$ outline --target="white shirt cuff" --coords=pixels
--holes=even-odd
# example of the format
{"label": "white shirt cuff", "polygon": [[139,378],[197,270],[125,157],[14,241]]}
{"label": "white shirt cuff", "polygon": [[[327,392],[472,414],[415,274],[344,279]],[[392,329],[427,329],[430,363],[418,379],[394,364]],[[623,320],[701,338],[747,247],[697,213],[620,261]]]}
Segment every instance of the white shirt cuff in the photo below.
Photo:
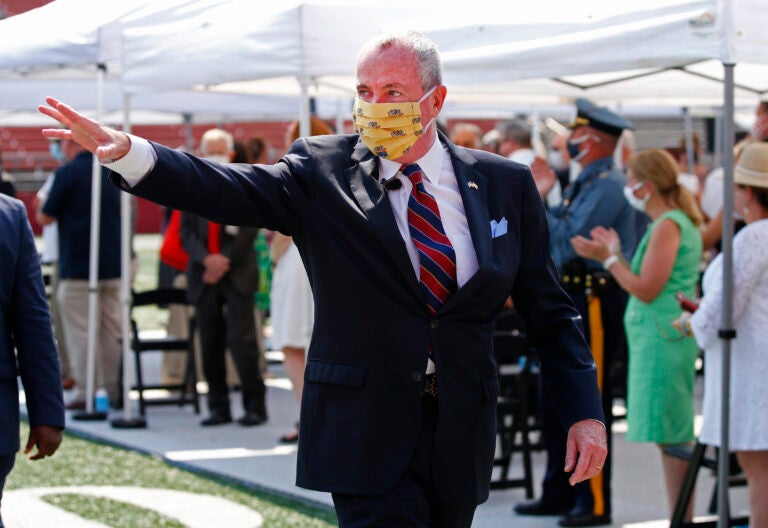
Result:
{"label": "white shirt cuff", "polygon": [[118,160],[111,163],[103,163],[103,165],[111,170],[120,174],[129,186],[134,186],[153,169],[157,160],[157,156],[155,150],[147,140],[130,134],[126,134],[132,143],[129,152],[124,156]]}
{"label": "white shirt cuff", "polygon": [[591,418],[588,418],[584,420],[587,421],[592,421],[597,423],[601,425],[603,429],[607,431],[606,424],[603,422],[599,420]]}

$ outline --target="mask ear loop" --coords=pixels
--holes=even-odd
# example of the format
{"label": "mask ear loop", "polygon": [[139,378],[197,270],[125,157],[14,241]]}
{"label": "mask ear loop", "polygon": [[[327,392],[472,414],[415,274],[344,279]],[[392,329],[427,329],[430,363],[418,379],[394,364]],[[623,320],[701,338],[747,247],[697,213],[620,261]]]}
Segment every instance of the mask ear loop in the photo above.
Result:
{"label": "mask ear loop", "polygon": [[436,90],[437,86],[433,86],[433,87],[423,94],[423,95],[418,101],[419,104],[425,100],[428,97]]}
{"label": "mask ear loop", "polygon": [[[650,186],[650,192],[640,199],[643,200],[647,205],[647,203],[650,199],[655,191],[655,187],[654,186]],[[638,182],[639,183],[635,185],[638,189],[645,187],[648,182],[649,184],[649,180],[643,180]],[[643,184],[641,185],[637,185],[639,184]]]}
{"label": "mask ear loop", "polygon": [[637,182],[637,183],[630,187],[630,188],[633,193],[643,187],[643,185],[647,182],[644,180],[640,181]]}
{"label": "mask ear loop", "polygon": [[568,141],[569,142],[574,145],[579,145],[589,139],[590,135],[591,134],[586,134],[578,138],[569,138]]}
{"label": "mask ear loop", "polygon": [[[437,86],[434,86],[426,92],[423,95],[417,102],[419,105],[436,90]],[[427,124],[423,126],[421,131],[421,135],[425,134],[430,126],[431,126],[435,119],[434,117],[429,120]],[[420,108],[419,113],[421,116]]]}

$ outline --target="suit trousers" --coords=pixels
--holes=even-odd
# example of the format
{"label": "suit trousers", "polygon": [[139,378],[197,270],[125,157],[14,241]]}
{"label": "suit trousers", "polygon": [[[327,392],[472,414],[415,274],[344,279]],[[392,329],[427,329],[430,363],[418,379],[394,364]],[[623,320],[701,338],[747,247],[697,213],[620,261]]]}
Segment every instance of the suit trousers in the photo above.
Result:
{"label": "suit trousers", "polygon": [[[178,351],[169,351],[163,353],[161,368],[162,383],[170,385],[182,383],[186,374],[187,362],[187,353]],[[184,339],[188,338],[188,319],[194,316],[195,311],[193,307],[182,305],[170,305],[167,326],[168,334]],[[226,378],[228,386],[240,386],[240,380],[230,353],[227,353],[226,362]],[[195,381],[204,379],[202,368],[202,362],[200,348],[199,334],[195,333],[194,339],[195,359],[197,370],[195,374]],[[172,283],[172,288],[187,289],[187,273],[178,273]],[[263,355],[260,349],[260,359]]]}
{"label": "suit trousers", "polygon": [[2,496],[5,483],[7,477],[14,465],[15,459],[15,453],[0,456],[0,528],[4,527],[1,514]]}
{"label": "suit trousers", "polygon": [[431,470],[433,445],[437,419],[437,398],[425,395],[422,399],[423,408],[421,429],[418,444],[406,473],[396,486],[386,494],[381,496],[371,496],[332,494],[334,505],[340,528],[370,528],[386,526],[409,528],[470,528],[477,505],[448,503],[441,501],[435,496]]}
{"label": "suit trousers", "polygon": [[58,267],[58,262],[54,261],[50,267],[50,281],[49,285],[50,289],[50,296],[49,301],[50,313],[62,372],[62,378],[72,377],[70,361],[65,339],[62,318],[59,307],[57,296],[60,281]]}
{"label": "suit trousers", "polygon": [[265,387],[259,368],[259,356],[254,313],[254,295],[243,295],[233,289],[227,280],[215,285],[209,285],[204,288],[196,305],[196,316],[202,356],[203,373],[208,384],[208,409],[230,414],[229,392],[226,376],[226,350],[228,345],[240,379],[244,410],[257,412],[266,414]]}

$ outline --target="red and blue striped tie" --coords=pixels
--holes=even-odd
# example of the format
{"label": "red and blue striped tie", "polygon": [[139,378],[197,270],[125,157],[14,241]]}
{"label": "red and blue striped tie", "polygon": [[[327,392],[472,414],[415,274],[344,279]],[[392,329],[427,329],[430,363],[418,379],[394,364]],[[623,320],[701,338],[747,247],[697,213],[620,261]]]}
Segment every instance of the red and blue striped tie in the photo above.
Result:
{"label": "red and blue striped tie", "polygon": [[402,173],[409,178],[413,186],[408,203],[408,220],[410,234],[419,254],[420,266],[420,280],[430,314],[434,314],[457,289],[456,260],[455,252],[444,230],[435,198],[425,190],[421,168],[416,164],[408,164],[401,169]]}

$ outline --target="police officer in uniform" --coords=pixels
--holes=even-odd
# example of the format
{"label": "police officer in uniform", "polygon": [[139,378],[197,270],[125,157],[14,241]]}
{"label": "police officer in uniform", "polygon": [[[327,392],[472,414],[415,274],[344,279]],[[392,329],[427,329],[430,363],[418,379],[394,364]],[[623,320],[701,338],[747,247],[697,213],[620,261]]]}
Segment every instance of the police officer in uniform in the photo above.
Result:
{"label": "police officer in uniform", "polygon": [[[564,192],[562,204],[548,211],[552,254],[561,274],[561,285],[571,296],[581,315],[597,366],[607,430],[611,431],[613,390],[610,372],[616,361],[626,357],[626,345],[622,319],[627,296],[600,264],[577,257],[570,241],[576,235],[587,236],[596,225],[615,229],[621,237],[623,254],[629,260],[636,244],[638,228],[635,211],[624,198],[625,175],[621,169],[614,167],[613,155],[623,129],[634,129],[631,122],[607,108],[599,107],[585,99],[576,99],[577,114],[567,146],[572,159],[581,166],[578,176]],[[593,526],[611,523],[610,479],[611,475],[611,435],[608,434],[609,454],[601,474],[572,488],[562,470],[565,456],[566,433],[559,421],[548,396],[543,393],[539,401],[544,443],[548,458],[541,499],[516,505],[514,509],[520,515],[566,515],[559,520],[561,527]],[[532,166],[543,200],[552,187],[555,177],[550,169],[539,170]]]}

